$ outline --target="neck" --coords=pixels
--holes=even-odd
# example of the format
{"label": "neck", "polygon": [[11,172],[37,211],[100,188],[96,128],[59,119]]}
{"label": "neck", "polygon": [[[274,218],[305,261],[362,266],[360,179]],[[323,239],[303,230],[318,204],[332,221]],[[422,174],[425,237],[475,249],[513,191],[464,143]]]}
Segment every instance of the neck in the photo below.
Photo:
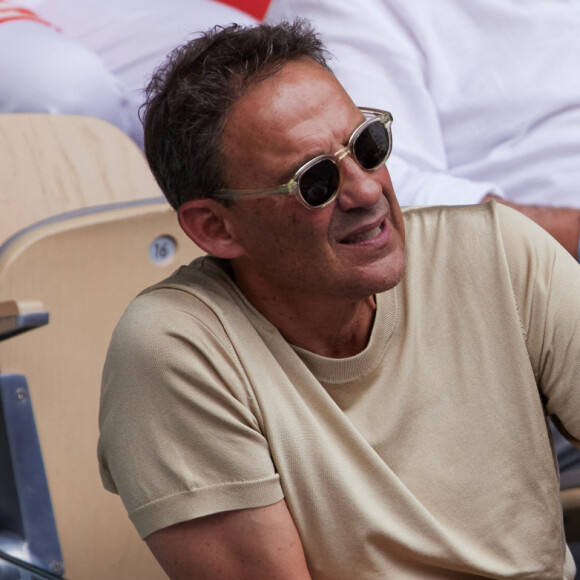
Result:
{"label": "neck", "polygon": [[260,313],[274,325],[289,343],[319,355],[331,358],[344,358],[356,355],[367,346],[372,329],[376,307],[374,297],[370,296],[359,300],[329,299],[322,301],[315,301],[311,295],[297,300],[295,296],[290,297],[282,292],[268,295],[255,293],[239,284],[245,296]]}
{"label": "neck", "polygon": [[[353,356],[365,349],[369,341],[374,319],[376,307],[374,299],[371,297],[343,308],[340,316],[336,316],[336,311],[328,312],[327,316],[304,315],[301,327],[297,329],[279,329],[287,341],[296,346],[325,357],[334,358],[344,358]],[[316,312],[320,314],[320,309]]]}

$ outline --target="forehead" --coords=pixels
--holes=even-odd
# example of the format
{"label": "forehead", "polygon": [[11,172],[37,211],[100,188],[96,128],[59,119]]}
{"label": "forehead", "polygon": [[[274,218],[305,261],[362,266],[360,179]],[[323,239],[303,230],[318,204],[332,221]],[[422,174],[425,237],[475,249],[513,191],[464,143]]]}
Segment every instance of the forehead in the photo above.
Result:
{"label": "forehead", "polygon": [[[275,170],[268,165],[275,163],[279,172],[281,161],[289,167],[318,154],[333,152],[342,145],[361,119],[362,115],[332,73],[308,58],[287,63],[282,69],[272,76],[256,83],[231,107],[223,132],[222,143],[230,177],[234,172],[238,178],[242,167],[249,169],[258,158],[264,171]],[[236,182],[236,188],[244,185]]]}
{"label": "forehead", "polygon": [[303,111],[305,115],[309,113],[317,116],[320,112],[320,106],[329,106],[336,101],[346,100],[350,101],[343,88],[331,72],[312,60],[306,58],[287,63],[282,68],[272,75],[254,83],[232,108],[233,113],[237,109],[241,109],[251,107],[256,107],[254,118],[258,120],[272,116],[282,117],[293,113],[295,108]]}

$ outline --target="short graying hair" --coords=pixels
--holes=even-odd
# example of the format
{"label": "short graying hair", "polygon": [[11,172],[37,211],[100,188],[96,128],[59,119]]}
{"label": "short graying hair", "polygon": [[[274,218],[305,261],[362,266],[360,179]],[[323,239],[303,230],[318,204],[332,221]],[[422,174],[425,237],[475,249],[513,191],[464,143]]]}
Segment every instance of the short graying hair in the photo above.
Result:
{"label": "short graying hair", "polygon": [[171,52],[163,65],[157,69],[146,91],[146,100],[142,110],[145,135],[145,153],[154,176],[171,205],[177,209],[187,200],[203,197],[211,197],[212,193],[225,186],[221,137],[227,114],[233,103],[243,95],[252,84],[273,75],[288,62],[303,58],[310,58],[328,70],[327,54],[321,39],[306,20],[297,20],[276,25],[263,24],[247,27],[236,25],[213,28]]}

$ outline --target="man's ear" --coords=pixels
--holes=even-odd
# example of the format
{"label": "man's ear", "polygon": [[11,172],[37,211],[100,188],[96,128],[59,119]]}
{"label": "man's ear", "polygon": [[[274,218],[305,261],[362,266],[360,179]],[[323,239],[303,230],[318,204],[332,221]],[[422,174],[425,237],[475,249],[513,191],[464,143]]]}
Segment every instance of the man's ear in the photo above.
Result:
{"label": "man's ear", "polygon": [[219,258],[232,259],[241,255],[242,249],[232,234],[227,217],[228,208],[217,201],[209,198],[201,198],[187,201],[181,205],[178,211],[178,220],[181,227],[188,237],[207,253]]}

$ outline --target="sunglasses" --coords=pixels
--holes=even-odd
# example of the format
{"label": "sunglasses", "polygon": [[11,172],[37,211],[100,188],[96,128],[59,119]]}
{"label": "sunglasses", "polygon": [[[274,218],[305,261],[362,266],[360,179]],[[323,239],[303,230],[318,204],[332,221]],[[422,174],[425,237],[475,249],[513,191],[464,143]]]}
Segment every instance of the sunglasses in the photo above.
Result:
{"label": "sunglasses", "polygon": [[386,162],[391,152],[392,146],[391,126],[393,118],[389,112],[368,108],[359,108],[365,117],[365,121],[357,127],[350,137],[347,145],[332,155],[319,155],[301,166],[290,181],[273,189],[248,189],[244,190],[220,189],[211,196],[216,199],[230,200],[245,199],[275,194],[295,194],[301,202],[309,208],[322,208],[329,204],[336,198],[342,182],[342,172],[338,162],[349,154],[363,170],[370,172],[376,170]]}

